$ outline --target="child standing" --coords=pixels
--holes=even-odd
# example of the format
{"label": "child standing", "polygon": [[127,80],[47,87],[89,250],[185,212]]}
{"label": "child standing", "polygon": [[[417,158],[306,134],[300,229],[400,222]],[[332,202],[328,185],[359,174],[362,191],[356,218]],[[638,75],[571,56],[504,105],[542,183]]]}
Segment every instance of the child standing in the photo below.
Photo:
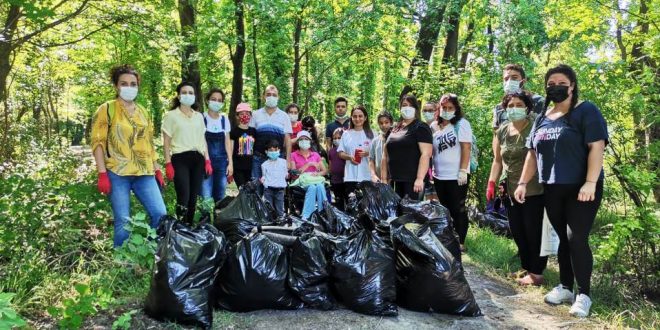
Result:
{"label": "child standing", "polygon": [[264,198],[276,210],[278,217],[283,215],[284,211],[284,191],[287,185],[286,180],[288,175],[287,160],[280,158],[280,143],[276,140],[270,140],[266,146],[266,155],[269,159],[261,164],[262,175],[261,181],[265,187],[264,192]]}
{"label": "child standing", "polygon": [[233,128],[230,133],[231,142],[233,153],[233,178],[236,182],[237,188],[239,188],[251,179],[252,166],[253,148],[255,140],[256,129],[248,126],[252,115],[249,103],[239,103],[236,109],[236,113],[239,125]]}
{"label": "child standing", "polygon": [[344,176],[345,160],[339,157],[338,148],[344,129],[339,126],[332,134],[332,147],[329,149],[328,154],[330,173],[330,177],[331,189],[334,195],[334,206],[340,210],[344,212],[345,208],[346,196],[345,191]]}

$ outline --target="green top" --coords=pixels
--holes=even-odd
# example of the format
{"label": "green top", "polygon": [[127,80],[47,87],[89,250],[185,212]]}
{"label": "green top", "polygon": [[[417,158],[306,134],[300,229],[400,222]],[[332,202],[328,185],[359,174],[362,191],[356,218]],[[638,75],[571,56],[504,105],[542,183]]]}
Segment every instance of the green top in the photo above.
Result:
{"label": "green top", "polygon": [[[503,171],[506,177],[507,191],[510,196],[513,196],[516,188],[521,176],[524,163],[528,150],[525,145],[525,143],[531,131],[535,117],[534,113],[529,115],[527,119],[528,123],[519,134],[511,135],[510,130],[513,124],[512,122],[507,122],[501,125],[497,130],[497,134],[500,145],[500,149],[503,167]],[[535,173],[533,177],[527,184],[526,196],[533,196],[543,194],[543,186],[539,182],[538,173]]]}

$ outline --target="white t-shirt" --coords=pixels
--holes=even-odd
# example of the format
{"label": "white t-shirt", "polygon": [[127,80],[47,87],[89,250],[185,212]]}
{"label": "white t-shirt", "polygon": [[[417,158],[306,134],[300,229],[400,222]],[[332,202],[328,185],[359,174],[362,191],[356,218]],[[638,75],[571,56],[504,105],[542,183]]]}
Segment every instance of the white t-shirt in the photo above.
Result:
{"label": "white t-shirt", "polygon": [[[456,130],[450,122],[444,129],[441,128],[433,133],[433,176],[440,180],[457,180],[460,167],[461,150],[459,142],[463,142],[472,143],[472,130],[468,121],[462,118],[458,123],[458,138],[456,135]],[[469,171],[469,165],[467,170]]]}
{"label": "white t-shirt", "polygon": [[285,159],[278,158],[275,160],[271,160],[269,159],[263,162],[261,166],[264,180],[263,185],[268,188],[268,187],[279,188],[283,188],[287,186],[286,181],[286,177],[288,173],[287,163]]}
{"label": "white t-shirt", "polygon": [[[212,133],[216,133],[225,132],[225,135],[229,135],[231,129],[230,122],[227,117],[227,116],[223,114],[219,114],[219,118],[215,119],[208,115],[208,113],[204,113],[204,117],[206,121],[206,131]],[[224,131],[223,128],[223,121],[224,123]]]}
{"label": "white t-shirt", "polygon": [[[361,148],[365,151],[370,151],[371,140],[367,136],[364,130],[357,131],[351,129],[344,132],[341,138],[337,151],[340,152],[344,152],[351,156],[353,156],[357,148]],[[363,157],[359,165],[354,165],[351,161],[347,160],[345,165],[344,178],[344,182],[358,182],[370,180],[371,178],[368,161],[368,157]]]}

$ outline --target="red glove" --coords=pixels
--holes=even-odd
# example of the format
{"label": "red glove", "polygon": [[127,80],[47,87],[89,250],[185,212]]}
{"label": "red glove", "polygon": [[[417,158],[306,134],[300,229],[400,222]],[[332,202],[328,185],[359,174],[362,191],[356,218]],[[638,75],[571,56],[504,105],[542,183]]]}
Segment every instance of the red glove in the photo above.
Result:
{"label": "red glove", "polygon": [[98,174],[98,178],[97,187],[99,191],[100,192],[105,195],[109,194],[111,190],[111,184],[108,176],[106,172],[102,172]]}
{"label": "red glove", "polygon": [[155,176],[156,180],[161,188],[165,186],[165,183],[162,172],[159,168],[158,170],[155,171]]}
{"label": "red glove", "polygon": [[486,196],[487,201],[490,201],[494,199],[495,197],[495,186],[496,186],[494,181],[488,181]]}
{"label": "red glove", "polygon": [[229,175],[228,177],[227,175],[227,183],[230,184],[234,181],[233,175]]}
{"label": "red glove", "polygon": [[208,176],[212,175],[213,171],[211,164],[211,162],[208,158],[206,161],[205,159],[205,171],[207,176]]}
{"label": "red glove", "polygon": [[165,164],[166,168],[166,175],[168,180],[173,181],[173,180],[175,173],[174,169],[171,163],[171,162]]}

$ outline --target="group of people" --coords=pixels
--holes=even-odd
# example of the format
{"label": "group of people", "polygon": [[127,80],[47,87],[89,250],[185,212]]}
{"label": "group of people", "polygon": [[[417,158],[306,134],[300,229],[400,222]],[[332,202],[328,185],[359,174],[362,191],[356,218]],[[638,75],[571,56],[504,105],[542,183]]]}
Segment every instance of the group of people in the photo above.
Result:
{"label": "group of people", "polygon": [[[344,211],[349,196],[361,181],[389,183],[399,196],[415,200],[424,198],[425,187],[434,187],[439,202],[449,210],[463,252],[468,229],[466,202],[470,177],[477,167],[474,133],[456,94],[444,94],[437,101],[421,104],[413,94],[403,95],[395,113],[382,112],[377,115],[378,133],[372,132],[368,109],[361,105],[350,107],[347,98],[339,97],[334,100],[334,120],[325,126],[325,142],[319,139],[315,119],[311,116],[299,117],[303,109],[293,103],[280,110],[278,88],[270,84],[263,92],[264,107],[254,111],[248,103],[237,104],[234,121],[225,114],[225,95],[221,89],[212,88],[199,103],[194,84],[183,82],[177,86],[171,109],[165,113],[161,127],[164,151],[165,175],[175,185],[177,218],[189,223],[193,222],[198,196],[219,201],[224,197],[227,184],[233,180],[239,186],[258,178],[263,184],[263,197],[280,215],[284,214],[285,190],[294,184],[306,191],[301,216],[306,219],[329,202]],[[526,75],[521,65],[509,64],[503,69],[504,97],[494,110],[492,150],[494,157],[486,190],[487,200],[491,201],[499,194],[507,206],[510,227],[519,251],[522,271],[515,274],[520,285],[542,285],[547,258],[539,256],[544,209],[560,239],[559,258],[561,283],[544,297],[549,304],[572,302],[571,314],[588,316],[590,306],[589,289],[593,261],[587,239],[603,193],[603,155],[608,136],[606,123],[597,107],[590,102],[578,100],[578,84],[575,72],[565,64],[552,68],[545,75],[545,97],[525,91]],[[91,145],[97,165],[99,190],[110,197],[114,218],[114,246],[121,246],[128,235],[124,227],[130,216],[130,190],[143,205],[155,228],[166,211],[160,189],[165,183],[153,142],[154,126],[147,111],[135,102],[140,82],[139,74],[129,65],[112,68],[111,78],[117,97],[100,106],[92,119]],[[573,282],[577,282],[577,298],[573,294]],[[201,103],[208,111],[199,111]]]}

